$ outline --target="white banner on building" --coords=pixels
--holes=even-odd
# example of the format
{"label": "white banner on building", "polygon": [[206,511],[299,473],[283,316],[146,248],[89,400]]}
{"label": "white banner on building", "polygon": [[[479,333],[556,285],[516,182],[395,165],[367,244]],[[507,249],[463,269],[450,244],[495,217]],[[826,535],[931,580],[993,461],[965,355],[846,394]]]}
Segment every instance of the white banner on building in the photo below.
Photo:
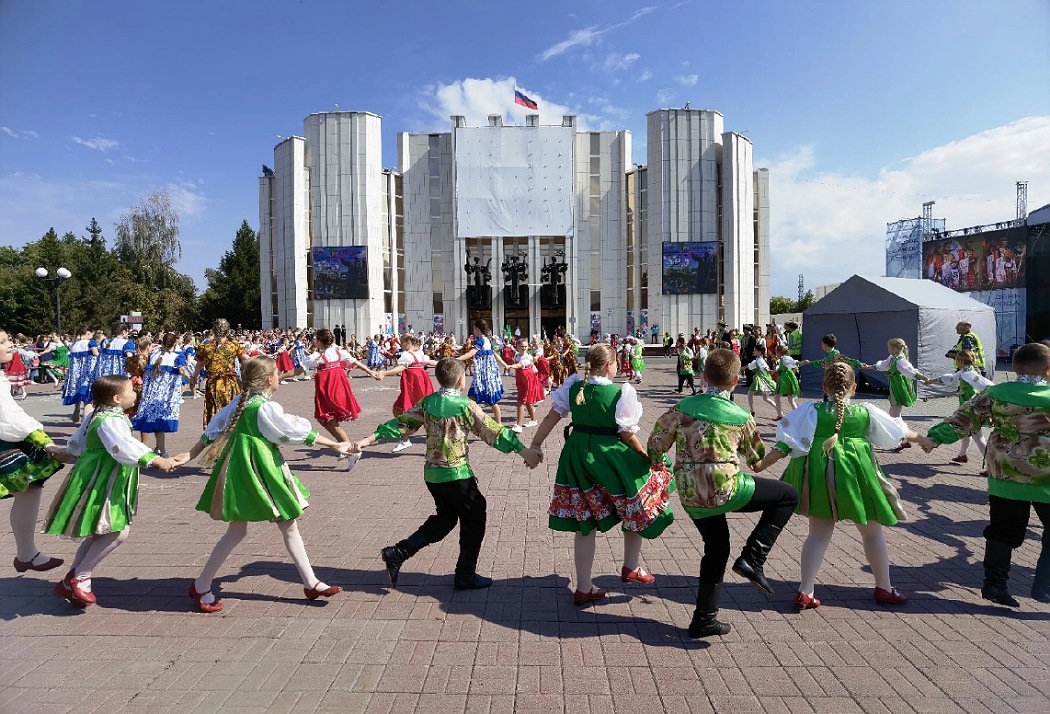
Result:
{"label": "white banner on building", "polygon": [[575,129],[571,127],[466,127],[455,129],[456,214],[459,237],[540,235],[549,236],[567,236],[573,234],[574,156]]}

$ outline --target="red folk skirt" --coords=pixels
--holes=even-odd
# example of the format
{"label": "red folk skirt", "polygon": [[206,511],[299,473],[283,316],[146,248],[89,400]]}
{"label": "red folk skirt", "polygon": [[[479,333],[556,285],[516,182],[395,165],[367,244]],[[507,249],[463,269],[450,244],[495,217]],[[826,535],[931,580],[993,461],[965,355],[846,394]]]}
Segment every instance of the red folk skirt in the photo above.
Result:
{"label": "red folk skirt", "polygon": [[278,353],[276,360],[277,371],[280,373],[291,372],[295,370],[294,364],[288,351],[282,351]]}
{"label": "red folk skirt", "polygon": [[411,409],[419,400],[435,391],[432,381],[424,366],[420,364],[419,366],[409,366],[400,373],[401,392],[393,406],[393,412],[395,416]]}
{"label": "red folk skirt", "polygon": [[517,391],[517,404],[533,405],[544,400],[546,395],[543,387],[540,382],[539,377],[536,371],[530,367],[526,367],[515,370],[515,375]]}
{"label": "red folk skirt", "polygon": [[332,421],[356,420],[361,410],[351,388],[348,376],[340,363],[332,363],[330,367],[319,366],[315,376],[315,419],[322,424]]}

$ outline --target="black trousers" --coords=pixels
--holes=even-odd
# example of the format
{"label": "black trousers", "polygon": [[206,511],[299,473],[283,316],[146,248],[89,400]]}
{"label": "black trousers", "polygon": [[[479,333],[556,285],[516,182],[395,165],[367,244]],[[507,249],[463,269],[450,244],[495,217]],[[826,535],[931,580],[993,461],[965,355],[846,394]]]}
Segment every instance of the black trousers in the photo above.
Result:
{"label": "black trousers", "polygon": [[475,573],[482,543],[484,538],[487,516],[487,502],[479,489],[476,477],[441,483],[426,483],[427,487],[435,501],[436,512],[424,522],[419,531],[430,544],[440,542],[453,530],[458,522],[460,526],[460,553],[456,568],[456,574],[471,575]]}
{"label": "black trousers", "polygon": [[1044,528],[1044,533],[1050,526],[1050,503],[1032,502],[1002,498],[994,495],[989,495],[990,521],[982,533],[986,539],[1006,543],[1012,548],[1018,548],[1023,544],[1033,507]]}
{"label": "black trousers", "polygon": [[[798,495],[794,486],[779,480],[755,477],[755,492],[751,500],[736,512],[762,512],[756,531],[764,525],[774,525],[782,529],[790,519],[798,502]],[[726,514],[692,520],[704,541],[704,553],[701,560],[699,579],[700,583],[717,583],[722,582],[730,555],[730,534]]]}
{"label": "black trousers", "polygon": [[691,390],[695,391],[694,376],[693,374],[681,374],[681,372],[678,376],[678,392],[682,391],[683,387],[687,382]]}

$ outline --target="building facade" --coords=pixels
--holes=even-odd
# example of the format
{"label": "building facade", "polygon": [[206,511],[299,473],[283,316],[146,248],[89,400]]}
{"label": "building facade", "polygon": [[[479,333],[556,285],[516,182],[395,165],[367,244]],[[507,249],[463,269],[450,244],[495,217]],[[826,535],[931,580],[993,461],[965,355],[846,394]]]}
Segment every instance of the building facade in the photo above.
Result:
{"label": "building facade", "polygon": [[[260,240],[264,327],[345,325],[349,334],[363,335],[407,329],[469,332],[472,321],[482,317],[497,331],[507,328],[531,335],[563,328],[584,339],[591,333],[683,332],[714,327],[720,318],[732,325],[767,322],[769,295],[769,213],[768,172],[752,170],[752,143],[743,135],[724,131],[722,114],[708,110],[659,110],[648,114],[648,167],[632,164],[632,137],[629,131],[578,131],[576,116],[566,115],[556,124],[541,124],[539,114],[527,115],[525,126],[504,125],[502,115],[492,115],[485,126],[468,126],[465,117],[452,117],[450,132],[398,134],[398,171],[382,169],[380,116],[358,112],[332,112],[309,115],[303,136],[286,139],[274,148],[274,170],[260,178]],[[350,298],[314,289],[316,276],[342,270],[332,255],[343,256],[345,281],[366,280],[366,290]]]}

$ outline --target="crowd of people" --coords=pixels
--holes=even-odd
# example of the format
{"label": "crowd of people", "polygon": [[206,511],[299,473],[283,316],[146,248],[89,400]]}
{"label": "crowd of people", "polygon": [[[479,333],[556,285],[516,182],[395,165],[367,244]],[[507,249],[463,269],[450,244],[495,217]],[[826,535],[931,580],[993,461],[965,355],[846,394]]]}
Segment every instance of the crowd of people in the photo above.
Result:
{"label": "crowd of people", "polygon": [[[910,361],[905,340],[889,340],[886,358],[870,365],[839,353],[834,334],[821,337],[822,355],[804,359],[798,324],[748,326],[664,337],[665,356],[675,357],[680,401],[660,417],[645,440],[640,427],[645,401],[638,391],[646,366],[640,339],[594,335],[585,351],[572,335],[535,336],[493,335],[484,319],[473,321],[471,335],[420,333],[369,337],[363,342],[328,329],[237,332],[220,319],[207,334],[130,335],[125,325],[116,325],[108,337],[86,328],[74,339],[13,340],[0,330],[0,359],[6,374],[0,386],[0,497],[14,497],[11,520],[17,547],[16,570],[51,570],[64,562],[37,549],[34,533],[42,484],[66,462],[75,463],[47,511],[45,533],[85,538],[54,594],[81,608],[96,602],[91,572],[128,537],[137,502],[139,468],[174,471],[196,458],[212,472],[196,508],[229,525],[188,592],[202,613],[223,609],[211,583],[252,522],[275,522],[309,599],[335,596],[342,588],[316,578],[297,525],[310,495],[279,454],[288,443],[330,448],[351,468],[377,440],[396,440],[395,453],[412,447],[411,435],[422,429],[426,441],[424,479],[436,511],[418,530],[380,552],[392,588],[407,560],[460,525],[460,553],[453,582],[457,589],[487,588],[492,581],[476,571],[486,522],[486,502],[468,461],[467,438],[471,433],[499,451],[520,453],[526,468],[536,468],[545,458],[543,444],[561,419],[570,419],[557,467],[548,514],[550,529],[574,533],[576,605],[600,601],[607,593],[592,582],[596,533],[620,528],[624,539],[621,579],[625,583],[651,585],[657,577],[642,564],[644,541],[659,537],[673,521],[672,492],[704,541],[697,602],[689,633],[693,638],[724,635],[730,626],[717,619],[720,590],[730,558],[729,513],[762,513],[731,569],[767,594],[774,590],[762,568],[793,513],[809,519],[795,601],[802,610],[821,606],[815,585],[836,524],[845,520],[857,526],[875,584],[873,599],[885,605],[904,605],[909,597],[893,585],[884,529],[905,517],[903,501],[877,461],[876,450],[961,443],[960,463],[972,438],[984,453],[991,504],[981,595],[994,603],[1018,607],[1007,586],[1011,552],[1023,542],[1032,505],[1046,528],[1050,518],[1050,346],[1026,344],[1013,357],[1017,381],[994,385],[980,374],[984,362],[980,342],[963,322],[952,354],[958,370],[944,375],[922,375]],[[60,387],[78,429],[63,448],[15,402],[18,375],[65,359]],[[361,416],[348,373],[355,368],[377,381],[394,376],[401,380],[391,417],[365,438],[352,442],[342,425]],[[960,408],[922,435],[907,426],[902,412],[915,403],[917,381],[955,386]],[[203,435],[190,452],[168,455],[164,436],[179,429],[179,404],[204,396]],[[302,379],[314,380],[314,419],[329,435],[320,436],[310,419],[287,414],[274,397],[281,386]],[[888,373],[890,410],[853,401],[859,368]],[[776,442],[767,450],[756,425],[755,398],[766,400],[775,411]],[[821,368],[824,399],[800,403],[798,369]],[[1050,549],[1045,536],[1031,596],[1050,602]],[[507,376],[514,375],[516,420],[505,426],[500,408]],[[756,476],[784,457],[790,460],[781,480]],[[738,385],[746,386],[747,408],[734,400]],[[549,399],[549,410],[538,420],[537,406]],[[522,435],[535,428],[527,447]]]}

